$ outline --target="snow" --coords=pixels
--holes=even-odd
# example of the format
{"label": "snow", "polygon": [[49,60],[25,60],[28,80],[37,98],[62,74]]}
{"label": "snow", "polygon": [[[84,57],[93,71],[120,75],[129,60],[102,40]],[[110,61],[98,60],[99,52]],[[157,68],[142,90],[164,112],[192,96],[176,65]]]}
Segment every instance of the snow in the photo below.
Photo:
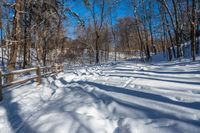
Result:
{"label": "snow", "polygon": [[153,132],[164,133],[172,133],[176,132],[185,133],[199,133],[200,129],[200,59],[198,58],[196,62],[190,62],[190,60],[182,60],[182,62],[175,61],[171,62],[163,62],[146,64],[130,61],[124,61],[102,65],[87,66],[83,67],[78,67],[71,69],[66,69],[63,73],[44,79],[42,84],[38,86],[36,82],[31,82],[13,87],[5,88],[3,94],[5,99],[0,104],[0,132],[3,133],[65,133],[145,133]]}

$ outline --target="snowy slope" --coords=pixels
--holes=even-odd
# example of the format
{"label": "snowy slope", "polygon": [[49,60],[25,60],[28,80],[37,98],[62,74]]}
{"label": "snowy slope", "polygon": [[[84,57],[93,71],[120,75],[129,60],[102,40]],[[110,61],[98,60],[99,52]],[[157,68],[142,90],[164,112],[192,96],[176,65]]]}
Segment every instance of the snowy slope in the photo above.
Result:
{"label": "snowy slope", "polygon": [[0,105],[0,133],[59,133],[147,133],[151,132],[162,133],[200,133],[200,61],[192,62],[187,61],[179,62],[146,64],[136,63],[129,61],[119,62],[115,64],[110,64],[102,66],[80,67],[71,69],[67,69],[56,77],[50,77],[42,82],[44,83],[38,86],[34,83],[27,83],[27,84],[4,89],[4,100]]}

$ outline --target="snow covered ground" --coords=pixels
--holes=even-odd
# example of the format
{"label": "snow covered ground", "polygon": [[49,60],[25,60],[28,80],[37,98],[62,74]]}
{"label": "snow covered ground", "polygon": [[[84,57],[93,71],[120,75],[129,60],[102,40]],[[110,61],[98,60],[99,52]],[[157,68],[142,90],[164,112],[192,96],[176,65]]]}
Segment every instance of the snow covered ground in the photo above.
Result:
{"label": "snow covered ground", "polygon": [[43,80],[43,84],[38,86],[35,82],[31,82],[14,87],[4,89],[4,100],[0,105],[0,133],[147,133],[151,132],[162,133],[200,133],[200,60],[193,62],[186,61],[180,62],[144,64],[128,61],[113,63],[107,65],[86,67],[66,68],[65,72],[58,75]]}

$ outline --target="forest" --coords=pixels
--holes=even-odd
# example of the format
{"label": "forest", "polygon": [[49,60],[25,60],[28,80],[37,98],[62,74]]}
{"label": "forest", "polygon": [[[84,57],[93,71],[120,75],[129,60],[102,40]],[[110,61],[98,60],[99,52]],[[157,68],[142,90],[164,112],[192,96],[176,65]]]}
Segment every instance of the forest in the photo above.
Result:
{"label": "forest", "polygon": [[169,61],[175,59],[180,59],[184,57],[184,43],[190,41],[191,47],[191,57],[194,61],[199,52],[199,48],[195,39],[200,35],[200,2],[197,0],[114,0],[1,0],[0,5],[0,15],[1,63],[3,67],[12,70],[19,68],[27,68],[36,65],[45,66],[54,63],[60,63],[66,61],[70,63],[87,64],[96,64],[109,61],[110,58],[116,61],[118,54],[122,54],[128,57],[133,56],[139,56],[145,61],[150,61],[152,55],[161,52],[167,57]]}
{"label": "forest", "polygon": [[0,133],[150,133],[200,133],[200,0],[0,0]]}

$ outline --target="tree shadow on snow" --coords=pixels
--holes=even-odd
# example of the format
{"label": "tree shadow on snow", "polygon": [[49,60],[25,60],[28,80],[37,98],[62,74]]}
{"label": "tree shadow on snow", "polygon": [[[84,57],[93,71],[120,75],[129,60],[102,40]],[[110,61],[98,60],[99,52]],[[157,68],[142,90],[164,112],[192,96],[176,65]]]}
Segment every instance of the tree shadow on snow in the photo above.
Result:
{"label": "tree shadow on snow", "polygon": [[163,72],[159,71],[154,70],[156,71],[144,70],[142,71],[150,73],[163,74],[176,74],[174,75],[179,74],[200,74],[200,70],[198,71],[193,71],[183,72],[185,71],[179,72],[177,72],[173,71],[175,72],[169,71],[161,71]]}
{"label": "tree shadow on snow", "polygon": [[123,88],[112,86],[105,85],[97,83],[86,81],[79,81],[78,83],[82,84],[85,83],[90,85],[95,86],[100,89],[107,91],[116,92],[116,93],[120,93],[124,94],[138,97],[152,100],[166,103],[177,105],[189,108],[196,109],[200,109],[200,102],[187,103],[176,101],[174,101],[168,98],[164,97],[160,95],[149,93],[133,90],[131,90]]}
{"label": "tree shadow on snow", "polygon": [[[182,81],[175,80],[163,79],[159,78],[161,79],[155,77],[155,76],[152,75],[151,77],[137,76],[136,76],[132,75],[134,76],[130,75],[131,76],[125,75],[121,75],[109,74],[109,76],[114,76],[123,77],[132,78],[130,77],[134,78],[145,79],[149,80],[153,80],[167,82],[178,83],[183,84],[196,85],[200,85],[200,82],[196,82]],[[139,74],[142,75],[144,74]]]}
{"label": "tree shadow on snow", "polygon": [[[0,106],[4,107],[6,111],[7,118],[7,122],[8,121],[11,128],[14,133],[23,133],[24,131],[28,133],[36,133],[36,131],[32,128],[31,127],[26,121],[24,121],[20,114],[20,108],[18,103],[16,102],[18,101],[12,101],[13,99],[12,95],[12,91],[9,91],[9,90],[5,92],[5,95],[3,100],[1,104],[0,102]],[[20,87],[16,87],[17,90]],[[8,88],[3,88],[6,89]],[[22,129],[24,130],[21,130]]]}
{"label": "tree shadow on snow", "polygon": [[[165,97],[159,95],[143,92],[138,91],[134,90],[130,90],[123,88],[111,86],[99,84],[97,83],[85,81],[79,81],[76,83],[83,84],[81,85],[87,84],[98,88],[102,90],[118,93],[134,96],[146,99],[148,99],[165,103],[172,104],[184,107],[195,109],[200,109],[200,102],[186,103],[181,102],[177,101],[174,101]],[[187,119],[182,119],[177,117],[172,114],[170,114],[153,109],[148,107],[137,104],[126,102],[128,101],[123,101],[123,100],[112,97],[110,99],[108,98],[107,99],[114,101],[123,106],[138,110],[145,113],[148,117],[153,119],[160,118],[164,118],[176,120],[195,125],[200,126],[200,122],[195,120]],[[107,97],[110,97],[111,96],[99,95],[100,97],[97,96],[98,95],[90,94],[94,97],[97,97],[98,99],[102,99],[102,100]],[[90,92],[93,93],[95,92]],[[105,96],[103,97],[100,96]],[[90,93],[89,91],[88,93]]]}

